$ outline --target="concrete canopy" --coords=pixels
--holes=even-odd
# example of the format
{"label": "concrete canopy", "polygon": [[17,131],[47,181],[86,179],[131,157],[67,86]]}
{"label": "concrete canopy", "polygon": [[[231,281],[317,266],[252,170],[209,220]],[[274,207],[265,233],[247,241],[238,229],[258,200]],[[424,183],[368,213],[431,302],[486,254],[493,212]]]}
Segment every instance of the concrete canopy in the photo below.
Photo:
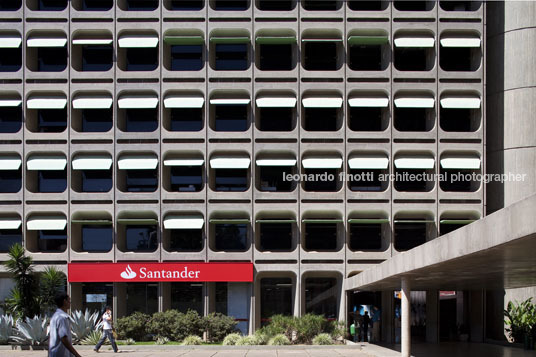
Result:
{"label": "concrete canopy", "polygon": [[412,290],[463,290],[486,289],[509,289],[536,285],[536,221],[534,217],[536,210],[536,194],[515,203],[488,216],[408,251],[397,255],[361,273],[346,279],[346,290],[366,290],[370,291],[389,290],[400,290],[402,277],[410,279]]}

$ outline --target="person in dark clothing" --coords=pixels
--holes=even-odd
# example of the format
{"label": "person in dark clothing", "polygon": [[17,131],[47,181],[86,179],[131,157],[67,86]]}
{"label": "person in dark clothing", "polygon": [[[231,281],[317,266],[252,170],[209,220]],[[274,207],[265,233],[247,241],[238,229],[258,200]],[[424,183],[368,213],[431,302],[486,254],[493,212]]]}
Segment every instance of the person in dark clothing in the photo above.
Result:
{"label": "person in dark clothing", "polygon": [[363,340],[364,342],[368,342],[368,331],[371,319],[367,311],[366,310],[363,319],[363,324],[362,328],[363,332]]}

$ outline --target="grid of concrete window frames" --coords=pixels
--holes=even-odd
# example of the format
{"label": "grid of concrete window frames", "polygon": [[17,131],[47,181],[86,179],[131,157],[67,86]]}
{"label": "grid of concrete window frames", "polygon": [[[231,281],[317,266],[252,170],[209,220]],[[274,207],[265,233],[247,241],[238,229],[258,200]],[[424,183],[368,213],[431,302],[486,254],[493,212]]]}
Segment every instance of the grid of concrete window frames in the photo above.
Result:
{"label": "grid of concrete window frames", "polygon": [[[134,11],[142,2],[120,0],[108,10],[86,10],[90,0],[72,0],[64,10],[42,11],[48,1],[26,0],[18,10],[1,11],[0,50],[16,63],[2,59],[0,102],[5,132],[0,134],[3,182],[17,192],[0,194],[3,239],[24,236],[24,245],[35,261],[65,268],[68,261],[254,261],[255,283],[234,289],[236,296],[244,296],[246,311],[234,311],[252,329],[259,326],[270,311],[299,314],[310,310],[345,320],[346,298],[343,279],[409,248],[483,216],[484,186],[475,181],[465,184],[382,182],[286,183],[274,178],[283,172],[372,174],[484,172],[484,4],[460,2],[454,5],[424,2],[420,8],[389,2],[324,1],[278,2],[287,10],[270,9],[265,1],[190,1],[191,9],[174,9],[174,1],[165,1],[153,10]],[[86,251],[82,237],[83,227],[113,226],[114,238],[106,251]],[[125,232],[136,225],[157,227],[155,236],[149,237],[143,252],[130,247]],[[218,310],[220,286],[202,283],[200,313]],[[177,251],[172,244],[184,228],[200,230],[200,243]],[[157,284],[154,306],[160,310],[175,306],[169,284]],[[127,284],[115,284],[112,291],[118,316],[128,313]],[[246,241],[225,245],[217,240],[229,226],[246,233]],[[111,112],[114,125],[102,132],[84,132],[84,125],[99,124]],[[113,65],[100,71],[83,71],[98,58],[113,57]],[[83,284],[71,284],[74,307],[89,305],[82,297]],[[181,117],[201,114],[201,130],[192,129],[200,123],[176,121]],[[84,192],[84,184],[111,186],[107,192]],[[319,304],[314,297],[329,288],[337,293]],[[25,117],[19,130],[9,119],[19,110]],[[64,191],[46,192],[46,185],[61,186],[62,174],[66,179]],[[57,115],[66,115],[66,130],[57,130]],[[157,61],[151,69],[138,61],[153,56]],[[16,178],[23,177],[20,190],[16,190]],[[140,236],[148,233],[141,228],[132,228]],[[61,53],[66,57],[65,69],[61,70]],[[195,59],[198,45],[201,49],[201,61]],[[178,176],[202,176],[189,181]],[[157,186],[145,192],[157,176]],[[245,9],[227,9],[245,3]],[[155,123],[143,121],[154,114]],[[130,131],[140,125],[146,132]],[[178,125],[191,131],[174,131]],[[245,114],[245,122],[233,120]],[[64,233],[67,241],[55,240]],[[22,64],[17,70],[17,52]]]}

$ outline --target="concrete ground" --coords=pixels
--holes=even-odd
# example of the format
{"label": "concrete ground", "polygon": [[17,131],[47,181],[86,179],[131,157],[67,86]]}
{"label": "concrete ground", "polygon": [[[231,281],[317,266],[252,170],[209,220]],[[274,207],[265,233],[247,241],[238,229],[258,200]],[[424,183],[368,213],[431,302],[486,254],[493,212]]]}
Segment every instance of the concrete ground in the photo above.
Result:
{"label": "concrete ground", "polygon": [[[120,346],[121,352],[120,356],[133,357],[260,357],[390,357],[399,356],[399,345],[389,346],[384,347],[365,343],[360,343],[352,346],[272,346],[200,346],[196,347],[171,345],[165,346]],[[416,357],[469,357],[536,357],[536,351],[525,351],[521,349],[488,344],[464,343],[452,343],[430,344],[421,343],[412,345],[412,355]],[[3,345],[0,349],[0,356],[5,357],[11,356],[16,357],[47,357],[47,351],[28,351],[12,350]],[[93,351],[91,346],[75,346],[83,357],[92,356],[116,356],[109,346],[104,346],[98,354]]]}

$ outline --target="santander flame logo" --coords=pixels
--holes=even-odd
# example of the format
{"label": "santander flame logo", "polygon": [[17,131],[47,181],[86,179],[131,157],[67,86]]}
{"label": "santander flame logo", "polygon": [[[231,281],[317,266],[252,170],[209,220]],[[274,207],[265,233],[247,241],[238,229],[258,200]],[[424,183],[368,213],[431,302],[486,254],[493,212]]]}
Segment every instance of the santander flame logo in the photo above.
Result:
{"label": "santander flame logo", "polygon": [[127,267],[120,275],[122,278],[127,279],[132,279],[136,277],[138,275],[131,269],[130,265],[127,265]]}

